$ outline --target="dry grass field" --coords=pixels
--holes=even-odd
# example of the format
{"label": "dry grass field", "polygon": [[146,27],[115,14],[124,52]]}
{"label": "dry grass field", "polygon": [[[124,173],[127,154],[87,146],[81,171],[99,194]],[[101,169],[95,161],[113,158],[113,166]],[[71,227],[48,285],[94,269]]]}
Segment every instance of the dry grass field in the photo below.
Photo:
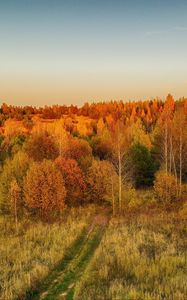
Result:
{"label": "dry grass field", "polygon": [[19,234],[16,235],[13,223],[8,219],[4,218],[0,218],[0,300],[10,300],[19,297],[25,298],[26,292],[35,287],[43,280],[59,261],[63,259],[64,255],[68,252],[72,245],[89,225],[95,212],[95,208],[90,206],[89,208],[72,209],[63,215],[61,222],[52,224],[45,224],[38,221],[36,223],[26,220],[19,224]]}
{"label": "dry grass field", "polygon": [[187,228],[186,223],[174,218],[170,215],[168,216],[164,215],[149,217],[143,215],[134,220],[116,219],[112,219],[103,239],[83,277],[82,277],[77,285],[74,300],[111,299],[122,300],[159,300],[163,299],[172,300],[183,300],[187,299],[187,242],[186,238],[187,234]]}

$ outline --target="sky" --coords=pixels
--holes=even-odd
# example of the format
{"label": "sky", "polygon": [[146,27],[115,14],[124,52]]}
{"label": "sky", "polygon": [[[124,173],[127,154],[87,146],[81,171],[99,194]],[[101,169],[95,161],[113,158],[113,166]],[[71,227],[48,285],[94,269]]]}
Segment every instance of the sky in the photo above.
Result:
{"label": "sky", "polygon": [[74,104],[81,105],[86,101],[137,100],[158,97],[164,98],[169,92],[177,98],[187,95],[187,0],[181,0],[0,0],[0,103],[4,102],[16,105],[35,105],[39,106],[55,104]]}

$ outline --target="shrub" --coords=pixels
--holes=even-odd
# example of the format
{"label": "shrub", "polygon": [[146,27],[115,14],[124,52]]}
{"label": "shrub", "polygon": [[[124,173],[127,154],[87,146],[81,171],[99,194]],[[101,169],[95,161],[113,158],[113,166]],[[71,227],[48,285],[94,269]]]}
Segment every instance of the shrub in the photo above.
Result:
{"label": "shrub", "polygon": [[137,196],[136,190],[132,187],[128,186],[127,185],[124,189],[122,196],[123,201],[123,205],[122,205],[125,212],[126,208],[130,209],[134,209],[139,207],[141,203],[140,199]]}
{"label": "shrub", "polygon": [[168,174],[165,171],[161,170],[156,173],[156,176],[154,184],[154,189],[156,198],[160,204],[166,207],[171,207],[177,201],[178,197],[178,186],[176,178],[174,175]]}

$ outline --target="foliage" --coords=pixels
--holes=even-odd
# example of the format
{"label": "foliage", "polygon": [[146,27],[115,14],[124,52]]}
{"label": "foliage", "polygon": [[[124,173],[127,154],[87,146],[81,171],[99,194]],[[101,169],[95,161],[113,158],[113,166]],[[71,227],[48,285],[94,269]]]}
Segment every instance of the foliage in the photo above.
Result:
{"label": "foliage", "polygon": [[[116,186],[117,176],[112,164],[107,161],[105,161],[93,160],[92,166],[90,168],[87,175],[87,184],[88,188],[87,195],[89,201],[101,203],[105,200],[112,202],[112,196],[116,197]],[[112,184],[114,189],[112,192]]]}
{"label": "foliage", "polygon": [[134,209],[138,208],[141,204],[141,202],[135,189],[129,185],[125,185],[125,186],[123,190],[122,197],[122,211],[125,212],[129,209]]}
{"label": "foliage", "polygon": [[94,136],[92,139],[91,143],[93,150],[93,155],[97,157],[102,160],[106,160],[112,157],[112,148],[111,141],[103,136]]}
{"label": "foliage", "polygon": [[23,186],[23,181],[27,171],[29,167],[30,160],[27,155],[23,152],[17,152],[13,158],[14,159],[8,159],[5,164],[2,171],[0,178],[0,199],[1,211],[5,213],[7,213],[11,211],[11,201],[10,188],[12,182],[15,178],[21,190],[21,194],[20,199],[22,208],[20,212],[22,212],[22,211],[24,207]]}
{"label": "foliage", "polygon": [[151,142],[149,134],[147,133],[146,132],[141,120],[142,119],[139,119],[130,126],[129,127],[128,132],[132,141],[132,145],[136,144],[140,144],[144,146],[145,147],[150,150],[152,145],[151,146]]}
{"label": "foliage", "polygon": [[67,159],[62,157],[60,157],[56,159],[55,163],[62,174],[64,180],[65,186],[67,192],[66,197],[66,204],[70,205],[75,204],[80,204],[81,201],[85,201],[81,198],[83,198],[86,187],[85,181],[85,177],[82,171],[75,160],[71,159]]}
{"label": "foliage", "polygon": [[154,178],[154,174],[156,170],[156,166],[152,156],[150,152],[144,145],[138,143],[136,144],[135,144],[130,147],[128,152],[129,166],[133,172],[133,177],[137,188],[138,187],[145,186],[149,186],[153,185]]}
{"label": "foliage", "polygon": [[156,198],[161,205],[167,208],[169,208],[175,204],[177,204],[176,203],[178,199],[178,185],[177,180],[174,175],[170,174],[167,174],[165,171],[161,170],[156,173],[154,185],[154,189],[156,197]]}
{"label": "foliage", "polygon": [[71,138],[69,141],[69,145],[68,149],[66,153],[66,156],[79,162],[81,158],[92,155],[92,150],[89,144],[86,140],[75,138]]}
{"label": "foliage", "polygon": [[64,185],[64,181],[60,171],[58,169],[51,161],[44,160],[39,163],[33,163],[27,173],[24,184],[24,189],[25,199],[28,207],[41,216],[42,219],[46,220],[50,217],[54,217],[56,213],[58,213],[64,209],[64,201],[66,194],[66,190]]}
{"label": "foliage", "polygon": [[51,136],[46,132],[41,131],[40,133],[37,133],[31,136],[27,142],[25,146],[25,149],[29,157],[30,157],[36,161],[41,161],[44,159],[54,159],[59,155],[59,151],[56,143],[53,137]]}

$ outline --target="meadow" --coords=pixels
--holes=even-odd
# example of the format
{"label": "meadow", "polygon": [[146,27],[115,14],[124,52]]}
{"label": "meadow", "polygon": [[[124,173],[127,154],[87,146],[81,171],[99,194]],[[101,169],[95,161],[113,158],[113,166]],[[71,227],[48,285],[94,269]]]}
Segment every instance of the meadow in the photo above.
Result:
{"label": "meadow", "polygon": [[69,250],[74,242],[79,238],[82,233],[88,226],[91,218],[95,212],[95,208],[91,206],[86,208],[72,209],[65,212],[58,223],[46,224],[39,221],[33,222],[28,219],[22,220],[19,226],[17,235],[15,231],[14,224],[11,219],[3,218],[3,216],[0,220],[0,300],[24,299],[31,289],[35,289],[38,285],[59,262]]}
{"label": "meadow", "polygon": [[113,218],[110,222],[109,226],[101,243],[94,255],[90,264],[82,277],[76,287],[74,300],[112,299],[135,300],[133,299],[146,300],[159,300],[163,299],[172,300],[184,300],[187,296],[187,242],[186,238],[187,234],[187,227],[185,221],[180,221],[176,216],[163,214],[148,216],[142,214],[137,217],[131,218]]}

